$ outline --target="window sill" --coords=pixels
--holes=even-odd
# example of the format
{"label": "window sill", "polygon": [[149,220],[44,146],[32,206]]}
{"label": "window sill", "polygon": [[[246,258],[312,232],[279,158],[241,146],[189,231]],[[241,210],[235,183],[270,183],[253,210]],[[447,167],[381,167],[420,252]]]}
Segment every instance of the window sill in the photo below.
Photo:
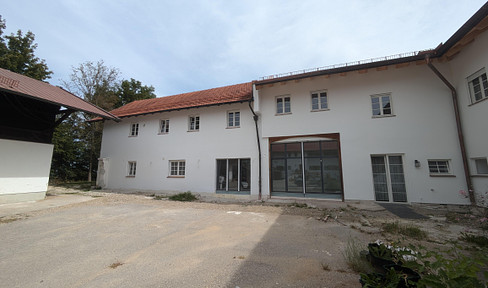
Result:
{"label": "window sill", "polygon": [[185,176],[181,176],[171,175],[166,178],[185,178]]}
{"label": "window sill", "polygon": [[276,113],[275,116],[292,115],[291,114],[293,113],[290,112],[286,113]]}
{"label": "window sill", "polygon": [[199,130],[189,130],[186,132],[199,132]]}
{"label": "window sill", "polygon": [[127,175],[126,178],[135,178],[135,176],[129,175]]}
{"label": "window sill", "polygon": [[433,177],[456,177],[455,175],[451,174],[431,174],[428,176]]}
{"label": "window sill", "polygon": [[382,115],[372,116],[372,119],[384,118],[395,117],[397,116],[394,114],[391,115]]}
{"label": "window sill", "polygon": [[488,97],[486,97],[482,99],[475,102],[472,102],[472,103],[468,105],[468,107],[478,104],[478,103],[486,101],[488,98]]}
{"label": "window sill", "polygon": [[158,135],[165,135],[169,134],[169,132],[166,132],[162,133],[158,133]]}
{"label": "window sill", "polygon": [[225,129],[235,129],[240,128],[240,126],[236,126],[230,127],[229,126]]}
{"label": "window sill", "polygon": [[127,137],[132,138],[134,138],[138,136],[139,135],[130,135]]}
{"label": "window sill", "polygon": [[316,110],[312,109],[311,112],[317,112],[328,111],[331,109],[327,108],[325,109],[314,109]]}
{"label": "window sill", "polygon": [[484,177],[488,177],[488,174],[477,174],[473,175],[470,176],[474,177],[478,177],[483,178]]}

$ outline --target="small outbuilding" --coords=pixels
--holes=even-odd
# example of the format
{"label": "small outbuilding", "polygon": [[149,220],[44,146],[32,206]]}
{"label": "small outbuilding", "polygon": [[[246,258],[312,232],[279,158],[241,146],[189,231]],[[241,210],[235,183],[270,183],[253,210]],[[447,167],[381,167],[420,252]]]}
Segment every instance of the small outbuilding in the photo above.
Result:
{"label": "small outbuilding", "polygon": [[0,204],[7,203],[37,200],[43,199],[47,192],[53,150],[52,137],[55,128],[73,112],[81,111],[99,116],[105,119],[118,120],[117,117],[61,88],[0,68]]}

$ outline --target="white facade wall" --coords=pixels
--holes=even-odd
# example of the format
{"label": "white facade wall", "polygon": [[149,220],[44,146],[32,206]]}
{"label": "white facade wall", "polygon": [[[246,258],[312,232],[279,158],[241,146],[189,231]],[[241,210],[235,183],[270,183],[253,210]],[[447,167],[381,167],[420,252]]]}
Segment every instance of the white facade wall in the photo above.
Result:
{"label": "white facade wall", "polygon": [[484,158],[488,157],[488,99],[472,104],[469,91],[467,78],[478,71],[483,68],[488,72],[488,53],[486,52],[488,47],[488,33],[479,34],[475,40],[464,48],[454,59],[449,62],[450,69],[446,75],[456,89],[458,94],[460,111],[467,153],[468,155],[471,174],[473,175],[472,180],[474,186],[474,190],[479,194],[483,194],[488,191],[488,175],[476,175],[476,168],[473,158]]}
{"label": "white facade wall", "polygon": [[[259,89],[259,113],[261,113],[263,162],[263,192],[269,195],[269,144],[267,140],[271,137],[336,133],[340,134],[344,190],[345,199],[375,200],[371,163],[371,154],[402,154],[404,167],[408,202],[467,204],[468,200],[460,197],[458,191],[465,188],[462,160],[458,144],[450,91],[432,72],[426,65],[417,65],[413,63],[409,67],[399,68],[391,67],[383,72],[370,69],[367,73],[349,72],[346,76],[332,75],[328,78],[322,76],[275,84],[271,87],[267,85]],[[393,111],[394,117],[372,118],[370,94],[391,93]],[[453,177],[430,177],[427,163],[428,159],[450,159]],[[311,91],[327,90],[330,111],[311,112]],[[289,95],[291,99],[291,115],[276,115],[276,96]],[[414,163],[415,159],[421,162],[421,168],[415,168]]]}
{"label": "white facade wall", "polygon": [[[104,169],[108,176],[104,178],[104,188],[115,189],[135,189],[174,192],[184,192],[189,191],[198,193],[203,192],[212,193],[216,192],[216,159],[245,158],[251,159],[251,195],[258,196],[258,183],[257,142],[254,121],[247,102],[239,104],[232,104],[159,113],[150,115],[125,118],[119,123],[105,121],[102,143],[101,156],[105,163]],[[169,160],[186,160],[186,174],[184,178],[169,178]],[[240,128],[227,128],[227,111],[240,111]],[[200,119],[200,128],[198,132],[188,132],[188,119],[189,115],[198,115]],[[170,119],[170,130],[168,134],[158,134],[160,119]],[[127,177],[128,161],[137,161],[137,171],[135,177]],[[137,137],[129,137],[130,123],[139,123],[139,133]]]}
{"label": "white facade wall", "polygon": [[30,142],[0,139],[0,176],[0,204],[44,199],[48,185],[53,148],[53,144],[43,144]]}

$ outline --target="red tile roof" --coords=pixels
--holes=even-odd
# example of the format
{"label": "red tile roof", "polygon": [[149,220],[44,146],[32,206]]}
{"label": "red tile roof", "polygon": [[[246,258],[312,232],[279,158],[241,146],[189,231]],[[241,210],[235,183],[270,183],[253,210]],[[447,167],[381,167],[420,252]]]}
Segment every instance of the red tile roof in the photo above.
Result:
{"label": "red tile roof", "polygon": [[44,82],[0,68],[0,91],[6,91],[10,93],[22,96],[27,97],[73,109],[78,111],[82,111],[100,116],[107,119],[117,119],[117,117],[102,109],[96,106],[59,87],[54,86]]}
{"label": "red tile roof", "polygon": [[[141,115],[167,111],[193,108],[241,102],[252,100],[252,82],[239,84],[222,87],[199,91],[158,98],[134,101],[121,107],[111,111],[111,113],[119,117],[125,117]],[[101,119],[93,119],[97,121]]]}

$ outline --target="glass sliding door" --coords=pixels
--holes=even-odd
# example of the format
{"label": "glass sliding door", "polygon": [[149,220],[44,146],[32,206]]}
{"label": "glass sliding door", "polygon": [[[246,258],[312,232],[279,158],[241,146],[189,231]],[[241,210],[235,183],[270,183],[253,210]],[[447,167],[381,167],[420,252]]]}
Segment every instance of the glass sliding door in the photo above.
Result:
{"label": "glass sliding door", "polygon": [[338,140],[322,140],[320,141],[309,141],[285,143],[273,143],[270,148],[271,160],[270,174],[271,178],[271,194],[277,196],[296,196],[342,199],[342,183]]}
{"label": "glass sliding door", "polygon": [[216,168],[217,166],[216,181],[216,189],[217,193],[223,193],[228,192],[241,194],[241,192],[244,194],[250,194],[251,184],[251,163],[250,159],[217,159]]}

